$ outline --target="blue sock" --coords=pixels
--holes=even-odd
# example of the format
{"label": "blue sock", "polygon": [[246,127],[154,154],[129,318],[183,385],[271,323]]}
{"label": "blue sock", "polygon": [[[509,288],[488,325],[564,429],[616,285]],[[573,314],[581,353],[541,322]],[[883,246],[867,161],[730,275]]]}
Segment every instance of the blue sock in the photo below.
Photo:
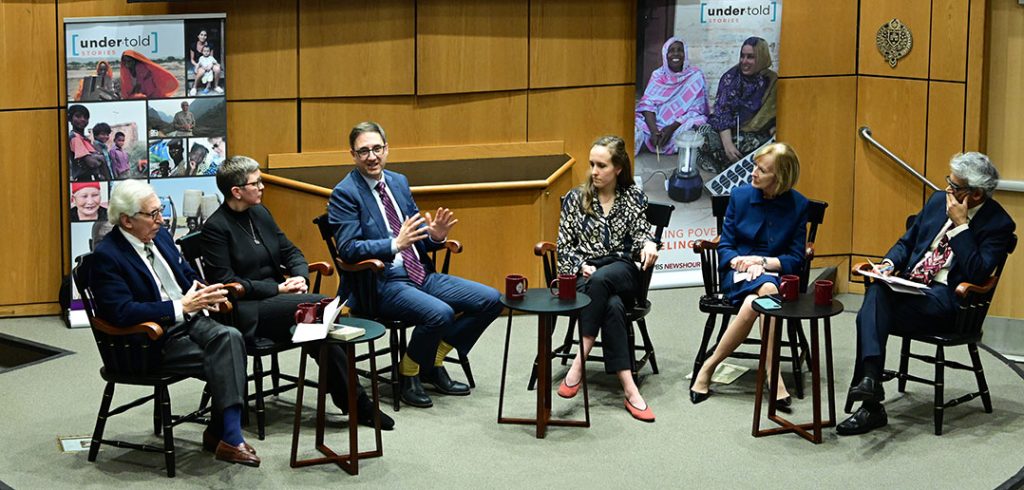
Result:
{"label": "blue sock", "polygon": [[224,430],[222,440],[232,446],[237,446],[244,442],[241,431],[241,405],[235,405],[224,409],[223,414],[223,418]]}

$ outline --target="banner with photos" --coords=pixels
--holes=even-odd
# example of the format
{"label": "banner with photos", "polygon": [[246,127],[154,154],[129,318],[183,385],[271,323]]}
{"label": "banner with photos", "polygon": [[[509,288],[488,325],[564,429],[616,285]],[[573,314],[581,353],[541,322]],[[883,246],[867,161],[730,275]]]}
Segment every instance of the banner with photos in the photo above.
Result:
{"label": "banner with photos", "polygon": [[701,284],[700,257],[691,250],[696,240],[712,240],[718,233],[710,202],[713,195],[727,195],[737,186],[748,185],[753,166],[752,155],[762,146],[773,141],[776,130],[776,85],[779,62],[778,51],[781,23],[782,0],[639,0],[635,126],[635,177],[651,201],[675,204],[675,211],[662,239],[664,246],[655,269],[652,288]]}
{"label": "banner with photos", "polygon": [[[215,184],[215,173],[227,155],[225,24],[225,14],[65,19],[65,59],[67,98],[66,152],[67,156],[69,196],[70,224],[70,263],[93,248],[113,226],[108,222],[107,201],[113,188],[126,179],[146,180],[154,187],[162,203],[164,226],[177,238],[197,229],[218,207],[221,199]],[[72,285],[71,326],[87,326],[76,288]]]}

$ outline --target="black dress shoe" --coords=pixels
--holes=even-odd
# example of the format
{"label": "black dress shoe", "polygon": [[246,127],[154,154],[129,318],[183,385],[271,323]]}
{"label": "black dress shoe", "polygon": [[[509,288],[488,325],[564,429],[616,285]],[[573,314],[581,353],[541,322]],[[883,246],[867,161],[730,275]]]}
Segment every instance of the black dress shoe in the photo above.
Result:
{"label": "black dress shoe", "polygon": [[710,390],[705,393],[700,393],[690,389],[689,394],[690,400],[692,404],[698,404],[706,400],[710,397],[712,393]]}
{"label": "black dress shoe", "polygon": [[432,385],[433,389],[439,393],[447,395],[462,396],[470,395],[470,387],[463,383],[452,380],[443,366],[441,367],[432,367],[421,372],[420,377],[422,383]]}
{"label": "black dress shoe", "polygon": [[854,414],[836,426],[836,431],[840,436],[864,434],[873,430],[887,425],[887,415],[883,405],[878,405],[877,408],[869,409],[863,406],[857,410]]}
{"label": "black dress shoe", "polygon": [[868,377],[864,377],[858,384],[851,387],[848,393],[848,400],[856,402],[870,401],[871,402],[882,402],[884,399],[884,389],[881,381]]}
{"label": "black dress shoe", "polygon": [[793,412],[791,407],[792,403],[792,399],[791,395],[781,399],[777,399],[775,405],[777,411],[789,414]]}
{"label": "black dress shoe", "polygon": [[393,419],[385,413],[378,411],[377,407],[371,402],[369,398],[365,396],[359,398],[357,405],[357,422],[361,425],[373,428],[375,425],[374,415],[379,413],[381,430],[389,431],[393,430],[395,424]]}
{"label": "black dress shoe", "polygon": [[400,376],[401,389],[401,393],[400,397],[402,401],[412,406],[422,408],[428,408],[433,406],[432,401],[425,391],[420,381],[419,376]]}

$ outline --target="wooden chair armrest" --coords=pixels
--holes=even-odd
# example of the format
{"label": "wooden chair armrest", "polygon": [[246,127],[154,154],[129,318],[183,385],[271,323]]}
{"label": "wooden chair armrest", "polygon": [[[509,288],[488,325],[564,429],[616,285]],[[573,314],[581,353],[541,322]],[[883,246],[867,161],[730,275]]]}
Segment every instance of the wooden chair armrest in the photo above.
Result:
{"label": "wooden chair armrest", "polygon": [[243,286],[240,283],[235,282],[231,283],[224,284],[224,288],[228,290],[228,294],[231,299],[237,300],[242,299],[245,295],[246,292]]}
{"label": "wooden chair armrest", "polygon": [[872,279],[861,275],[858,273],[861,271],[871,270],[871,265],[867,262],[857,262],[851,266],[851,273],[850,282],[865,284],[870,284]]}
{"label": "wooden chair armrest", "polygon": [[991,291],[997,285],[999,278],[998,276],[992,276],[981,285],[977,285],[967,282],[963,282],[958,285],[955,291],[958,297],[965,298],[971,293],[978,294],[985,294]]}
{"label": "wooden chair armrest", "polygon": [[534,254],[537,256],[543,256],[547,252],[552,251],[552,252],[557,250],[557,244],[547,241],[541,241],[536,243],[534,247]]}
{"label": "wooden chair armrest", "polygon": [[814,242],[807,242],[805,249],[805,258],[809,263],[815,256],[815,246]]}
{"label": "wooden chair armrest", "polygon": [[445,241],[444,246],[450,253],[457,254],[463,252],[463,245],[457,240],[449,239]]}
{"label": "wooden chair armrest", "polygon": [[334,267],[330,263],[321,261],[309,264],[309,268],[310,272],[316,272],[324,276],[329,276],[333,275],[334,271]]}
{"label": "wooden chair armrest", "polygon": [[120,336],[140,334],[144,334],[154,341],[160,338],[164,334],[164,329],[158,324],[154,322],[146,322],[126,327],[116,327],[102,319],[93,317],[91,320],[92,327],[108,335],[115,336]]}
{"label": "wooden chair armrest", "polygon": [[383,261],[376,259],[366,259],[355,264],[351,264],[344,262],[340,259],[335,259],[337,268],[338,270],[348,272],[360,272],[366,270],[370,270],[376,273],[383,271],[385,267]]}
{"label": "wooden chair armrest", "polygon": [[711,240],[698,240],[693,243],[692,248],[693,252],[699,254],[706,250],[714,250],[718,248],[720,237],[716,237]]}

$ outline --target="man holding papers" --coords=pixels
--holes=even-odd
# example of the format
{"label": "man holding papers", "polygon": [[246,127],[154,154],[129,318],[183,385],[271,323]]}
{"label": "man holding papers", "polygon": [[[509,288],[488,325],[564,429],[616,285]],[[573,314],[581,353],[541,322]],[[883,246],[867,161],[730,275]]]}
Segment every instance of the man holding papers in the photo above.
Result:
{"label": "man holding papers", "polygon": [[952,157],[946,190],[933,194],[907,231],[886,254],[883,262],[875,267],[876,273],[887,276],[897,273],[899,277],[928,287],[916,290],[925,294],[903,294],[896,292],[886,284],[877,282],[868,287],[861,310],[857,315],[859,367],[864,376],[849,392],[849,399],[862,402],[860,409],[836,427],[839,435],[863,434],[887,424],[887,416],[883,406],[884,392],[881,383],[887,337],[890,332],[912,333],[920,328],[932,332],[941,332],[952,327],[956,306],[955,287],[962,282],[983,283],[1006,258],[1015,227],[1014,221],[992,196],[1000,176],[987,156],[972,151]]}

